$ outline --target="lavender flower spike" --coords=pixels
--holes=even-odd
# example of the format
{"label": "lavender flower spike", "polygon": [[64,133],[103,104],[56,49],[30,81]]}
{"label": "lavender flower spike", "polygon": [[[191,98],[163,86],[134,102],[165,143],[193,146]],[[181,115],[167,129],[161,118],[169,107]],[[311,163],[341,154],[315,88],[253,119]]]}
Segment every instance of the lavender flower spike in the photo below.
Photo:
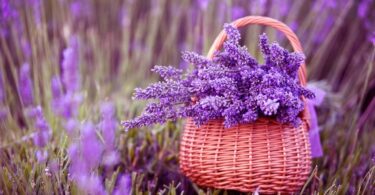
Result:
{"label": "lavender flower spike", "polygon": [[106,102],[101,104],[100,111],[102,116],[102,120],[99,125],[101,130],[101,133],[104,139],[107,151],[108,150],[112,150],[115,146],[115,137],[117,122],[115,118],[114,119],[115,109],[113,104],[109,102]]}
{"label": "lavender flower spike", "polygon": [[28,63],[24,63],[21,67],[19,77],[19,93],[23,106],[27,107],[32,105],[34,100],[33,93],[33,86],[32,81],[30,77],[30,66]]}
{"label": "lavender flower spike", "polygon": [[40,106],[39,106],[35,108],[34,107],[35,117],[34,127],[36,130],[34,137],[34,144],[39,147],[41,148],[45,147],[50,139],[51,135],[51,130],[48,124],[43,115],[42,110]]}
{"label": "lavender flower spike", "polygon": [[96,134],[95,127],[92,123],[88,122],[83,125],[82,134],[81,144],[82,148],[82,155],[87,165],[87,169],[91,170],[99,165],[102,155],[103,150],[103,146],[101,142],[99,140]]}
{"label": "lavender flower spike", "polygon": [[70,42],[70,46],[63,51],[63,55],[62,68],[63,71],[62,76],[62,80],[65,87],[68,93],[71,92],[75,92],[79,89],[80,85],[79,66],[78,44],[78,42],[74,36]]}
{"label": "lavender flower spike", "polygon": [[131,176],[128,174],[124,174],[126,175],[122,175],[119,180],[116,188],[115,189],[113,194],[116,195],[126,195],[130,194],[131,190]]}

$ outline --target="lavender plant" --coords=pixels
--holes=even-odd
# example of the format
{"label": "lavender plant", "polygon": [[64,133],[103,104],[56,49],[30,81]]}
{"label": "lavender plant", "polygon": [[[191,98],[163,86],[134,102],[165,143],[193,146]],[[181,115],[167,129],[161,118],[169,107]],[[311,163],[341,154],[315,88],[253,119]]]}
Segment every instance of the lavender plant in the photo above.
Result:
{"label": "lavender plant", "polygon": [[160,75],[165,80],[152,84],[144,89],[137,88],[134,95],[135,99],[156,99],[157,101],[148,104],[142,115],[132,120],[123,123],[125,127],[130,128],[150,125],[154,123],[163,123],[169,120],[175,120],[179,118],[191,117],[197,125],[202,125],[210,120],[224,118],[224,125],[228,128],[238,124],[253,122],[260,117],[267,116],[275,117],[278,122],[285,123],[290,123],[297,126],[302,122],[298,115],[304,108],[304,104],[300,97],[313,98],[314,94],[300,85],[297,76],[297,72],[304,59],[304,54],[294,52],[290,53],[276,43],[269,43],[267,36],[263,33],[260,37],[259,45],[265,61],[264,65],[258,63],[248,52],[246,47],[240,46],[240,32],[233,26],[227,23],[224,28],[228,36],[222,51],[217,51],[213,59],[209,59],[192,52],[184,52],[182,58],[187,62],[195,65],[195,70],[183,74],[182,70],[171,67],[157,66],[151,70]]}

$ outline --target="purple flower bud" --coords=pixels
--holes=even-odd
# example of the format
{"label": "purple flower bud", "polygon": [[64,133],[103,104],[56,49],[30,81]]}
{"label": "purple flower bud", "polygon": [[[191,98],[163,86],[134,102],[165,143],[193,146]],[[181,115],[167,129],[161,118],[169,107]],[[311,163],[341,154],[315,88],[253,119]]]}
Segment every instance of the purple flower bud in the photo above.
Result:
{"label": "purple flower bud", "polygon": [[158,73],[162,78],[169,79],[179,79],[182,74],[182,70],[180,69],[175,68],[171,66],[155,66],[151,71]]}
{"label": "purple flower bud", "polygon": [[34,100],[33,97],[33,86],[32,81],[30,77],[30,67],[28,63],[24,63],[21,67],[19,77],[19,92],[20,96],[23,106],[27,107],[32,105]]}

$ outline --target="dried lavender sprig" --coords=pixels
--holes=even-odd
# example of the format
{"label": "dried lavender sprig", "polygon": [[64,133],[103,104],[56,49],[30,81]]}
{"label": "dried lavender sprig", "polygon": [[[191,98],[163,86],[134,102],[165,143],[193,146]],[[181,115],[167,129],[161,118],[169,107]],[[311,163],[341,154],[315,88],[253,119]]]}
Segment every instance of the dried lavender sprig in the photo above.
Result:
{"label": "dried lavender sprig", "polygon": [[[133,120],[124,122],[125,127],[130,128],[150,125],[156,123],[163,123],[169,120],[176,120],[177,118],[192,117],[197,125],[201,125],[213,119],[224,118],[225,128],[242,123],[255,121],[258,117],[265,116],[275,117],[280,123],[289,123],[297,126],[301,123],[298,115],[304,108],[300,95],[311,99],[315,94],[300,86],[297,80],[297,70],[305,58],[302,54],[294,52],[290,53],[276,43],[268,44],[268,38],[264,34],[260,36],[260,47],[265,59],[265,64],[261,65],[248,53],[246,48],[239,46],[240,37],[238,30],[230,25],[226,25],[225,29],[228,35],[228,39],[224,44],[223,51],[217,51],[212,60],[191,52],[183,54],[183,58],[192,63],[196,66],[196,70],[183,76],[179,79],[171,79],[153,84],[145,89],[136,89],[135,99],[156,99],[160,103],[150,103],[143,114]],[[196,99],[192,103],[191,98]]]}

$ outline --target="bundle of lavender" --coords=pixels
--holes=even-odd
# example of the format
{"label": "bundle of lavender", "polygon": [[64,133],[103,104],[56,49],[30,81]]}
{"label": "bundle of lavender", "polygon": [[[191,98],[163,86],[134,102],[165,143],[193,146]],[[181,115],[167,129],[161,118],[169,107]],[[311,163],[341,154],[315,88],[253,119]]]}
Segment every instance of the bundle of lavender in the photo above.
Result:
{"label": "bundle of lavender", "polygon": [[217,51],[212,60],[192,52],[184,52],[182,58],[187,62],[195,65],[195,69],[189,72],[171,67],[157,66],[151,70],[162,76],[163,81],[152,84],[144,89],[135,89],[134,99],[145,100],[157,100],[148,104],[142,115],[132,120],[122,123],[127,128],[131,128],[151,125],[155,123],[164,123],[169,120],[174,120],[187,117],[192,118],[197,125],[201,125],[210,120],[223,118],[225,127],[228,128],[238,124],[254,122],[260,117],[274,117],[278,122],[291,124],[297,127],[301,122],[299,114],[304,108],[304,103],[301,99],[301,95],[310,99],[315,97],[313,93],[299,85],[297,77],[297,72],[304,59],[304,54],[295,52],[289,52],[276,43],[269,43],[267,36],[263,33],[260,37],[259,46],[263,55],[265,63],[261,64],[247,52],[247,48],[239,44],[241,36],[238,29],[227,23],[224,28],[228,36],[222,51]]}

